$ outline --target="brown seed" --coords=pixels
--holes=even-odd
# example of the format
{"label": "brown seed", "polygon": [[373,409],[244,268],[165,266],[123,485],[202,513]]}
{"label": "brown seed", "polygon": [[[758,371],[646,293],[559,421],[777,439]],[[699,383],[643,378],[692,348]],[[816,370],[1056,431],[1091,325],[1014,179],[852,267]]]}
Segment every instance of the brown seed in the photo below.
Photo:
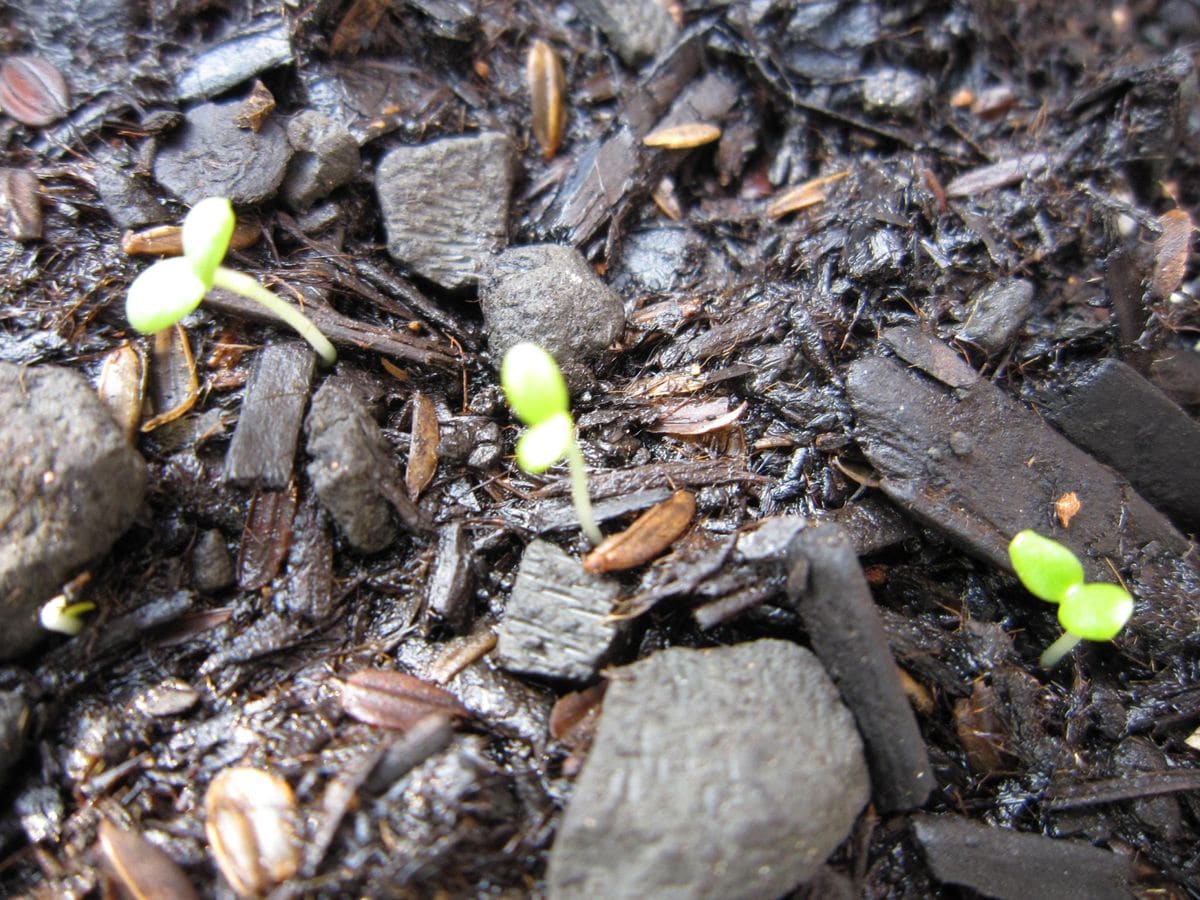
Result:
{"label": "brown seed", "polygon": [[646,512],[624,531],[607,538],[584,558],[583,569],[593,574],[629,569],[643,564],[658,556],[687,530],[695,514],[695,497],[690,492],[680,490]]}
{"label": "brown seed", "polygon": [[413,409],[410,450],[406,473],[406,487],[411,498],[415,500],[429,484],[436,473],[440,440],[439,425],[435,408],[433,402],[425,395],[418,392],[413,395]]}
{"label": "brown seed", "polygon": [[607,684],[603,681],[581,691],[574,691],[564,695],[555,703],[551,711],[548,724],[551,736],[572,749],[584,742],[589,741],[598,719]]}
{"label": "brown seed", "polygon": [[105,359],[100,372],[97,390],[100,399],[109,410],[131,443],[135,440],[141,416],[143,402],[144,368],[141,356],[133,346],[127,343],[111,352]]}
{"label": "brown seed", "polygon": [[23,241],[40,239],[43,232],[42,213],[38,193],[38,180],[32,173],[17,168],[0,168],[0,216],[5,231],[15,240]]}
{"label": "brown seed", "polygon": [[199,896],[181,869],[167,854],[137,834],[118,827],[107,820],[101,820],[98,833],[100,846],[105,860],[127,895],[140,900],[191,900]]}
{"label": "brown seed", "polygon": [[63,118],[69,111],[69,91],[64,78],[54,66],[40,57],[20,55],[9,57],[0,64],[0,108],[17,121],[30,126],[44,126]]}
{"label": "brown seed", "polygon": [[767,208],[768,218],[778,219],[790,213],[823,203],[826,199],[828,186],[848,176],[850,170],[842,170],[831,174],[815,178],[785,190],[770,201]]}
{"label": "brown seed", "polygon": [[527,79],[531,100],[533,135],[542,149],[544,159],[551,160],[560,146],[565,124],[565,77],[560,59],[552,47],[543,40],[538,39],[533,42],[528,52],[527,63]]}
{"label": "brown seed", "polygon": [[211,783],[205,795],[205,829],[212,854],[223,876],[240,896],[253,897],[261,895],[295,876],[300,863],[296,801],[290,786],[277,776],[257,768],[237,766],[223,770]]}
{"label": "brown seed", "polygon": [[1181,284],[1185,275],[1190,254],[1193,227],[1189,215],[1183,210],[1175,209],[1163,214],[1158,220],[1163,232],[1154,243],[1154,269],[1150,284],[1151,294],[1156,299],[1163,300],[1170,296]]}
{"label": "brown seed", "polygon": [[[126,231],[121,240],[122,251],[128,255],[182,256],[182,227],[174,225],[163,225],[153,227],[136,232]],[[230,249],[235,250],[245,249],[255,244],[261,236],[261,226],[256,222],[238,219],[230,243]]]}
{"label": "brown seed", "polygon": [[1077,494],[1074,492],[1068,492],[1059,497],[1054,504],[1056,516],[1064,529],[1068,527],[1071,520],[1081,509],[1081,504]]}
{"label": "brown seed", "polygon": [[657,129],[643,137],[644,146],[667,149],[690,149],[714,142],[721,137],[721,129],[717,126],[705,123],[688,123]]}
{"label": "brown seed", "polygon": [[348,714],[362,722],[402,731],[429,715],[434,713],[462,717],[471,715],[453,694],[418,678],[391,670],[365,670],[356,673],[342,683],[342,706]]}

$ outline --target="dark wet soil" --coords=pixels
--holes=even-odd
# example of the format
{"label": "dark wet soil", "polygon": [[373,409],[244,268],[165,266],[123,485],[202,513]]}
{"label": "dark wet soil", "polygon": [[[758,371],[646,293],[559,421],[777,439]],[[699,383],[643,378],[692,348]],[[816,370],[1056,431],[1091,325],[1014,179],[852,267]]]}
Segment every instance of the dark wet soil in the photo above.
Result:
{"label": "dark wet soil", "polygon": [[[512,461],[517,427],[504,405],[474,287],[446,288],[392,258],[373,182],[379,158],[399,147],[481,130],[509,135],[518,156],[507,242],[575,245],[625,302],[626,328],[572,396],[595,502],[608,533],[683,487],[696,494],[696,524],[663,561],[621,574],[617,610],[636,613],[595,666],[629,662],[669,646],[710,647],[772,636],[811,644],[802,619],[786,600],[786,544],[763,560],[737,557],[730,542],[772,515],[841,522],[849,531],[914,709],[936,784],[922,812],[1096,845],[1126,860],[1137,896],[1200,897],[1200,573],[1187,535],[1196,528],[1196,417],[1200,404],[1200,283],[1190,245],[1200,186],[1200,108],[1194,67],[1200,8],[1187,0],[1101,5],[940,2],[669,3],[670,37],[644,61],[567,4],[352,1],[280,4],[110,1],[0,10],[0,51],[48,59],[70,84],[70,116],[41,126],[0,118],[0,162],[37,178],[36,211],[18,181],[0,194],[0,360],[73,368],[95,383],[106,357],[129,340],[145,353],[160,415],[190,391],[180,349],[133,334],[124,319],[124,290],[149,261],[122,252],[123,225],[179,221],[186,207],[152,179],[156,149],[196,101],[176,75],[216,44],[290,36],[291,57],[216,90],[241,101],[260,77],[281,120],[313,108],[345,124],[363,154],[359,175],[308,210],[274,197],[238,211],[260,238],[229,258],[293,301],[303,301],[341,352],[334,374],[314,367],[292,335],[225,295],[185,322],[198,383],[187,412],[135,437],[151,473],[143,512],[78,589],[99,608],[78,639],[51,638],[3,667],[6,781],[0,813],[0,890],[7,895],[98,896],[107,877],[96,831],[103,817],[163,848],[204,895],[226,896],[205,832],[204,793],[220,770],[242,763],[279,775],[294,791],[304,846],[278,896],[527,896],[543,892],[548,850],[586,748],[548,730],[554,701],[593,682],[511,674],[488,659],[526,545],[540,535],[578,557],[585,551],[560,473],[528,477]],[[1028,595],[1005,568],[1004,543],[1022,526],[1054,535],[1079,551],[1092,578],[1125,580],[1138,602],[1130,628],[1111,645],[1086,645],[1049,674],[1036,659],[1059,632],[1051,609]],[[922,897],[957,891],[920,848],[915,821],[881,790],[806,896]],[[318,497],[304,417],[308,395],[333,378],[357,396],[355,438],[374,489],[348,505],[390,519],[384,550]],[[364,668],[397,669],[448,689],[471,717],[404,737],[346,714],[339,681]],[[531,40],[547,40],[565,63],[566,130],[553,159],[535,141],[524,67]],[[721,139],[694,149],[650,150],[640,140],[656,126],[716,123]],[[1108,442],[1070,408],[1104,410],[1122,439]],[[1038,865],[1045,850],[1016,843],[995,852]],[[100,194],[116,171],[129,195]],[[1034,868],[1008,892],[1032,891]],[[1073,492],[1079,513],[1056,505]]]}

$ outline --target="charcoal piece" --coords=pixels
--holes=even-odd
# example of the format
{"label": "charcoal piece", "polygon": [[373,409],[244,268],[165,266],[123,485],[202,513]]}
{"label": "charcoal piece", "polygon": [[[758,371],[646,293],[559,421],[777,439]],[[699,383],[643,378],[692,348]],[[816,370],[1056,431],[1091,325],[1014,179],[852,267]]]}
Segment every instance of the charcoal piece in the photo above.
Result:
{"label": "charcoal piece", "polygon": [[998,900],[1122,900],[1133,896],[1129,884],[1129,860],[1112,852],[1080,842],[1056,839],[978,824],[961,817],[920,815],[913,818],[914,831],[935,876],[942,881],[965,886]]}
{"label": "charcoal piece", "polygon": [[799,533],[789,547],[788,599],[799,612],[816,653],[829,671],[856,720],[863,739],[876,806],[884,813],[922,806],[935,785],[928,753],[910,704],[902,688],[894,658],[848,532],[835,524],[818,524]]}
{"label": "charcoal piece", "polygon": [[451,290],[475,284],[479,266],[493,253],[503,248],[507,240],[510,193],[513,185],[515,150],[509,137],[498,133],[483,133],[475,136],[440,139],[423,145],[399,147],[383,157],[377,169],[375,183],[388,240],[388,254],[417,273]]}
{"label": "charcoal piece", "polygon": [[287,23],[270,19],[251,30],[240,33],[202,52],[190,60],[176,80],[176,93],[180,100],[208,99],[273,68],[291,64],[293,57]]}
{"label": "charcoal piece", "polygon": [[382,550],[395,540],[397,532],[392,520],[388,492],[383,488],[390,482],[395,490],[402,478],[381,431],[352,385],[345,378],[335,377],[327,380],[314,395],[305,427],[307,451],[312,458],[307,471],[322,505],[332,516],[340,531],[354,548],[367,554]]}
{"label": "charcoal piece", "polygon": [[233,562],[223,536],[219,530],[209,529],[200,534],[192,551],[193,583],[198,591],[209,593],[219,591],[232,585],[235,578]]}
{"label": "charcoal piece", "polygon": [[0,660],[12,658],[31,648],[45,633],[37,622],[37,609],[83,567],[104,555],[132,522],[142,504],[146,478],[144,463],[90,386],[78,373],[57,367],[25,367],[0,362],[0,488],[0,611],[7,625],[0,634]]}
{"label": "charcoal piece", "polygon": [[[1187,542],[1155,508],[1101,464],[1057,433],[1038,416],[983,378],[971,381],[955,369],[953,389],[888,358],[864,358],[848,367],[847,392],[857,419],[856,438],[882,479],[881,489],[895,503],[935,529],[943,531],[970,552],[1000,568],[1010,569],[1006,546],[1014,533],[1029,527],[1049,531],[1081,556],[1090,580],[1104,580],[1111,576],[1101,559],[1125,560],[1131,552],[1155,540],[1176,555],[1187,551]],[[1054,503],[1068,489],[1076,492],[1082,505],[1068,530],[1049,529]],[[939,345],[935,338],[909,333],[905,339]]]}
{"label": "charcoal piece", "polygon": [[315,366],[315,356],[307,344],[300,342],[283,342],[269,345],[260,350],[246,388],[240,416],[225,459],[224,477],[227,482],[247,486],[252,485],[277,490],[285,488],[291,480],[298,438]]}
{"label": "charcoal piece", "polygon": [[443,624],[456,633],[465,632],[471,611],[473,578],[472,559],[466,539],[466,533],[461,521],[456,521],[439,529],[436,544],[435,556],[426,585],[426,610],[434,624]]}
{"label": "charcoal piece", "polygon": [[959,339],[976,344],[990,355],[1000,353],[1016,335],[1033,309],[1033,284],[1026,279],[1002,279],[987,285],[975,293],[971,298],[968,318],[957,331],[956,335]]}
{"label": "charcoal piece", "polygon": [[556,358],[569,383],[577,387],[592,381],[592,369],[606,348],[623,334],[625,321],[623,300],[594,273],[579,250],[554,244],[509,248],[489,262],[481,275],[479,296],[492,356],[497,365],[509,348],[521,341],[533,339]]}
{"label": "charcoal piece", "polygon": [[30,719],[30,709],[25,691],[19,687],[11,690],[0,691],[0,788],[5,785],[15,766],[20,760],[24,752],[26,729]]}
{"label": "charcoal piece", "polygon": [[581,562],[550,543],[538,540],[531,543],[525,550],[500,628],[496,654],[499,664],[510,671],[569,681],[586,681],[608,660],[623,630],[618,622],[606,621],[619,590],[619,582],[585,573]]}
{"label": "charcoal piece", "polygon": [[842,269],[851,277],[857,280],[888,277],[901,270],[907,253],[907,248],[894,228],[855,228],[842,255]]}
{"label": "charcoal piece", "polygon": [[332,541],[324,518],[313,495],[307,494],[293,521],[293,531],[288,553],[286,576],[279,595],[285,609],[312,622],[324,621],[333,611],[335,595],[333,581],[333,550]]}
{"label": "charcoal piece", "polygon": [[210,196],[227,197],[234,205],[251,205],[262,202],[274,196],[283,179],[293,151],[283,128],[272,119],[266,120],[258,132],[238,127],[233,121],[242,110],[242,100],[233,100],[220,103],[206,103],[187,111],[182,124],[161,147],[153,162],[154,177],[164,187],[191,206]]}
{"label": "charcoal piece", "polygon": [[636,66],[656,56],[668,47],[678,32],[678,28],[663,5],[656,0],[577,0],[575,7],[604,33],[624,62],[631,66]]}
{"label": "charcoal piece", "polygon": [[300,113],[288,123],[287,132],[289,141],[295,152],[290,162],[283,185],[283,197],[294,210],[305,210],[337,188],[349,182],[357,175],[361,162],[358,144],[346,128],[317,112],[309,110]]}
{"label": "charcoal piece", "polygon": [[761,640],[740,645],[702,650],[671,648],[619,670],[609,683],[596,736],[562,820],[550,856],[547,881],[550,898],[735,897],[777,897],[813,876],[849,831],[869,795],[859,736],[825,671],[810,651],[781,640]]}
{"label": "charcoal piece", "polygon": [[1120,360],[1108,359],[1095,364],[1046,406],[1046,415],[1071,441],[1125,476],[1141,495],[1172,518],[1182,529],[1193,533],[1200,530],[1200,426],[1161,391]]}

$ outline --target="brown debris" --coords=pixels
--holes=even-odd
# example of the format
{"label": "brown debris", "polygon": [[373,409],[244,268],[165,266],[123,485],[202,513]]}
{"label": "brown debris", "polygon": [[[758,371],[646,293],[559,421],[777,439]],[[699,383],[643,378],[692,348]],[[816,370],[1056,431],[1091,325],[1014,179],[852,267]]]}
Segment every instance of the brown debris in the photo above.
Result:
{"label": "brown debris", "polygon": [[786,189],[772,198],[767,207],[767,216],[772,219],[778,219],[790,213],[821,204],[827,199],[829,186],[847,177],[850,173],[849,168],[831,174],[811,179],[799,185]]}
{"label": "brown debris", "polygon": [[120,346],[107,355],[101,369],[97,386],[98,395],[132,444],[136,439],[142,412],[145,373],[141,355],[133,345],[127,343]]}
{"label": "brown debris", "polygon": [[214,778],[205,795],[205,830],[211,852],[222,874],[236,892],[243,897],[260,896],[295,876],[300,864],[300,847],[296,801],[290,786],[280,777],[257,768],[238,766],[224,770]]}
{"label": "brown debris", "polygon": [[199,383],[189,339],[183,327],[178,324],[171,328],[164,329],[153,336],[153,349],[150,360],[149,379],[149,395],[155,415],[142,424],[141,431],[147,433],[161,426],[180,418],[193,408],[199,396]]}
{"label": "brown debris", "polygon": [[243,102],[241,109],[232,119],[235,126],[258,133],[266,121],[274,111],[276,104],[274,96],[261,80],[256,79],[250,93]]}
{"label": "brown debris", "polygon": [[409,497],[415,501],[432,480],[438,466],[439,425],[436,411],[433,402],[424,394],[418,392],[413,395],[411,439],[409,456],[405,477],[405,481]]}
{"label": "brown debris", "polygon": [[677,491],[671,497],[647,511],[623,532],[608,537],[584,558],[583,566],[586,571],[593,574],[624,570],[640,566],[661,554],[689,527],[696,511],[694,495],[687,491]]}
{"label": "brown debris", "polygon": [[364,670],[354,674],[341,684],[343,709],[352,717],[366,723],[404,732],[429,715],[445,715],[462,718],[470,715],[454,695],[426,681],[397,671],[387,670]]}
{"label": "brown debris", "polygon": [[37,178],[31,173],[22,169],[0,167],[0,217],[5,232],[14,240],[25,241],[41,239],[43,231],[43,219],[39,195],[39,184]]}
{"label": "brown debris", "polygon": [[1077,494],[1073,492],[1066,492],[1055,501],[1054,508],[1055,514],[1059,522],[1064,529],[1068,527],[1072,518],[1081,510],[1081,504]]}
{"label": "brown debris", "polygon": [[140,900],[191,900],[199,895],[180,867],[165,853],[135,832],[128,831],[105,819],[101,821],[98,831],[98,840],[104,860],[128,895]]}
{"label": "brown debris", "polygon": [[50,124],[66,116],[69,111],[69,91],[63,75],[48,61],[40,57],[28,55],[8,56],[0,65],[0,109],[22,124],[38,127]]}
{"label": "brown debris", "polygon": [[532,133],[542,149],[544,159],[548,161],[554,157],[561,143],[566,118],[565,95],[565,78],[561,61],[556,51],[545,40],[537,39],[532,43],[528,52],[526,74],[531,101]]}
{"label": "brown debris", "polygon": [[[138,231],[126,231],[121,238],[121,250],[128,255],[182,256],[182,227],[177,225],[160,225]],[[242,250],[253,246],[261,237],[262,227],[256,222],[239,218],[230,241],[230,250]]]}
{"label": "brown debris", "polygon": [[1184,279],[1191,250],[1193,226],[1189,214],[1179,208],[1165,213],[1158,219],[1162,232],[1154,244],[1154,269],[1150,281],[1150,291],[1152,298],[1164,300],[1177,290]]}
{"label": "brown debris", "polygon": [[257,492],[252,498],[241,540],[238,558],[238,587],[243,590],[256,590],[270,584],[279,572],[288,554],[297,504],[297,490],[293,484],[282,491],[265,490]]}

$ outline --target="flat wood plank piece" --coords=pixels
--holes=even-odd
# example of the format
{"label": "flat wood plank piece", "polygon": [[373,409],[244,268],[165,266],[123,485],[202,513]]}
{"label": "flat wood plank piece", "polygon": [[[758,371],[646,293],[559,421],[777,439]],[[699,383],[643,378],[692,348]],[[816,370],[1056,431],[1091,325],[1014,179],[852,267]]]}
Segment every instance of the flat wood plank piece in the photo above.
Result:
{"label": "flat wood plank piece", "polygon": [[291,480],[298,439],[315,367],[315,356],[306,343],[286,342],[266,346],[259,353],[246,389],[241,412],[225,461],[224,479],[238,485],[255,485],[276,490],[285,488]]}

